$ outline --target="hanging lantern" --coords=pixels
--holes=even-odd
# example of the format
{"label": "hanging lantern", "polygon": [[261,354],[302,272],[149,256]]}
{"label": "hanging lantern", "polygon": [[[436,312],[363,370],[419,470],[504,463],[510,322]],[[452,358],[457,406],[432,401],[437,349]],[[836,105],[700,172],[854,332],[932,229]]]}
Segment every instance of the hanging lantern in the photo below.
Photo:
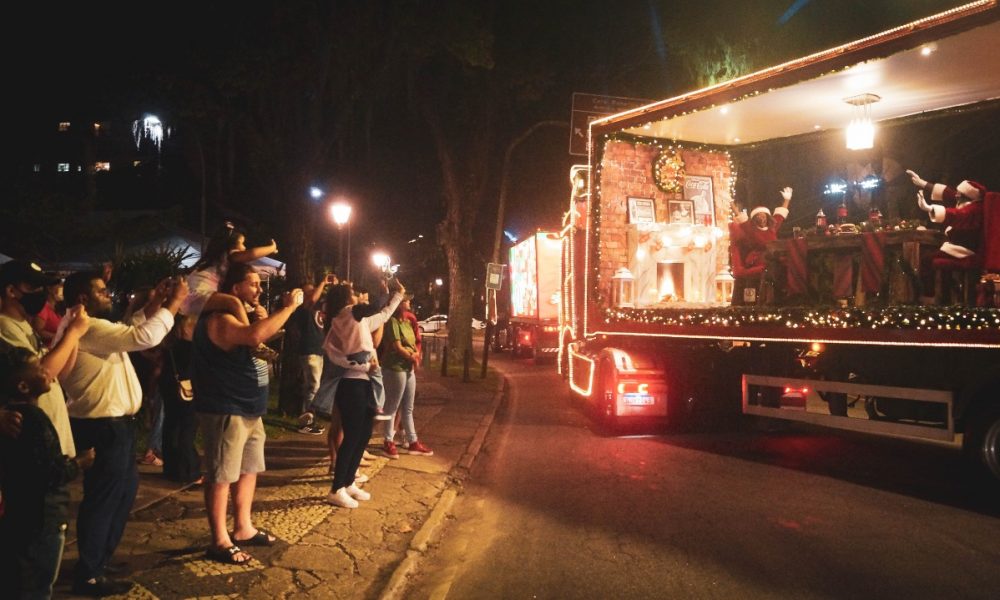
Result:
{"label": "hanging lantern", "polygon": [[619,308],[634,307],[634,289],[635,281],[634,277],[627,267],[620,267],[615,273],[612,279],[614,288],[614,305]]}
{"label": "hanging lantern", "polygon": [[845,102],[855,107],[852,111],[852,119],[846,130],[846,143],[847,149],[852,150],[871,149],[874,144],[874,134],[875,128],[871,116],[871,105],[881,100],[881,96],[871,93],[867,93],[843,99]]}
{"label": "hanging lantern", "polygon": [[718,300],[722,303],[727,305],[731,303],[734,289],[735,279],[727,265],[717,274],[715,278]]}

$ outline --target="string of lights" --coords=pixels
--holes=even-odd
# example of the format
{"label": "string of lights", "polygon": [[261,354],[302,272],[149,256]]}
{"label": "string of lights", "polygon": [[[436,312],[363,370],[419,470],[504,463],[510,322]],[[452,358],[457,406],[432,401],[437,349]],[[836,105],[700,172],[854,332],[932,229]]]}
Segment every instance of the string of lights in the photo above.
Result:
{"label": "string of lights", "polygon": [[636,323],[679,327],[688,326],[721,326],[737,328],[778,325],[790,329],[844,329],[848,328],[949,331],[996,331],[1000,336],[1000,311],[988,308],[916,306],[897,306],[878,308],[846,308],[832,307],[827,309],[811,307],[729,307],[696,309],[614,308],[605,309],[604,316],[607,324]]}

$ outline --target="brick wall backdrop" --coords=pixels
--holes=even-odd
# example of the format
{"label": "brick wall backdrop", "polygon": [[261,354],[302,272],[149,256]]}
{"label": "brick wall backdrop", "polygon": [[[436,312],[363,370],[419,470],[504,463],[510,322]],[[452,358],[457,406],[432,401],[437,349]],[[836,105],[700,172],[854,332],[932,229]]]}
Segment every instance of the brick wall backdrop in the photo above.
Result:
{"label": "brick wall backdrop", "polygon": [[[656,146],[613,140],[607,144],[603,155],[600,186],[601,194],[601,226],[599,277],[598,288],[608,303],[611,298],[611,277],[620,266],[628,266],[626,231],[628,220],[627,197],[654,198],[658,223],[667,221],[668,201],[684,199],[682,193],[665,193],[656,186],[653,177],[653,165],[660,153]],[[710,176],[712,180],[717,226],[725,228],[729,220],[731,170],[726,154],[718,151],[682,150],[681,155],[685,165],[685,173],[691,175]],[[719,256],[724,257],[726,252],[720,251]]]}

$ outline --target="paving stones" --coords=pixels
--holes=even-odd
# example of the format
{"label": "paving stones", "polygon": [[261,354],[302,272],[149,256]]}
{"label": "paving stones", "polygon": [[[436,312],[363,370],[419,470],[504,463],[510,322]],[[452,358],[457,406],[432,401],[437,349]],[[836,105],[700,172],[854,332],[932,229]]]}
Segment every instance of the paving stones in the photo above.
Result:
{"label": "paving stones", "polygon": [[[246,565],[230,565],[208,560],[204,554],[210,540],[201,487],[165,489],[161,497],[140,504],[130,521],[115,558],[125,559],[131,570],[122,575],[138,583],[125,598],[141,600],[260,598],[264,600],[287,600],[311,598],[339,598],[359,600],[377,597],[408,552],[413,540],[444,490],[455,485],[452,475],[455,464],[470,443],[495,391],[425,374],[415,416],[423,439],[438,452],[434,457],[405,456],[393,462],[379,455],[370,466],[361,470],[372,478],[363,487],[374,496],[355,510],[339,509],[323,502],[331,484],[325,437],[293,434],[266,441],[269,470],[261,474],[255,498],[253,517],[255,526],[269,530],[279,541],[271,547],[243,547],[255,558]],[[68,576],[76,559],[76,546],[69,545],[56,595],[68,591]],[[153,478],[154,487],[163,485],[157,474],[143,472],[141,486],[147,485],[146,478]]]}

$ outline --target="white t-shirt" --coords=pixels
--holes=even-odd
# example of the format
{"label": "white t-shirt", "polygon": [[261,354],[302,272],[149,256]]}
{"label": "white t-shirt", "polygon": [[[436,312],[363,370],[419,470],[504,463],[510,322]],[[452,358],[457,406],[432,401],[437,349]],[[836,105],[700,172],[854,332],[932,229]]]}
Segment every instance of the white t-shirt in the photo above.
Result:
{"label": "white t-shirt", "polygon": [[[59,381],[54,379],[51,383],[51,390],[47,393],[40,396],[38,403],[40,409],[48,416],[54,427],[59,438],[62,453],[72,458],[76,456],[75,447],[69,420],[64,393]],[[20,321],[4,315],[0,315],[0,338],[14,346],[28,349],[35,353],[39,358],[43,357],[47,351],[30,325],[27,321]],[[52,373],[53,378],[58,374]]]}

